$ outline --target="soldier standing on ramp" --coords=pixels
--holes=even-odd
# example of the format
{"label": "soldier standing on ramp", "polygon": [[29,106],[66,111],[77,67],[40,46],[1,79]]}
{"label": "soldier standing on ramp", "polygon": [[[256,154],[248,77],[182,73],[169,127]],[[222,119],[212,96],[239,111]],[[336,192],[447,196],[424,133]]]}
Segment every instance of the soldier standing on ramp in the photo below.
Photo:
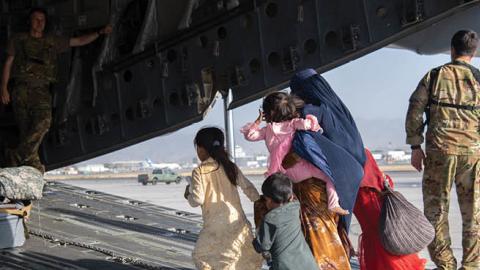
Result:
{"label": "soldier standing on ramp", "polygon": [[[7,47],[7,58],[4,66],[0,94],[2,104],[7,104],[12,100],[15,118],[19,131],[19,144],[16,149],[6,154],[11,167],[25,165],[35,167],[44,173],[45,169],[40,161],[38,150],[41,143],[50,126],[52,117],[51,96],[49,89],[51,84],[56,82],[57,66],[57,55],[72,47],[81,46],[91,43],[103,34],[110,34],[113,28],[109,25],[96,32],[77,37],[69,38],[50,35],[44,33],[46,22],[46,11],[36,7],[30,11],[30,32],[16,34],[9,41]],[[14,82],[11,97],[8,88],[8,82],[11,77]]]}
{"label": "soldier standing on ramp", "polygon": [[[432,259],[440,270],[457,270],[457,262],[452,252],[449,231],[448,216],[451,186],[455,182],[463,223],[463,251],[462,270],[480,270],[480,125],[480,71],[469,64],[477,50],[479,39],[477,33],[465,29],[456,33],[451,40],[451,52],[452,62],[431,70],[421,81],[411,97],[406,120],[407,144],[411,144],[412,152],[412,165],[420,172],[424,163],[423,190],[424,213],[435,228],[436,235],[434,240],[429,246],[429,252]],[[423,132],[424,128],[423,115],[425,111],[428,127],[426,135],[426,158],[421,146],[424,141]]]}

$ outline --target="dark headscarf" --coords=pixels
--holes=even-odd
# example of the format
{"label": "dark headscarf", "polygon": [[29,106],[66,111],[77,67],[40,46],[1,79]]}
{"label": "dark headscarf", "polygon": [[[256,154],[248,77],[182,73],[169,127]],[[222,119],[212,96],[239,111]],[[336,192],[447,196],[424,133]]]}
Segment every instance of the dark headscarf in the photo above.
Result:
{"label": "dark headscarf", "polygon": [[[355,203],[356,197],[363,175],[363,167],[366,159],[364,146],[359,132],[349,111],[324,78],[316,73],[313,69],[307,69],[297,73],[291,80],[290,85],[293,94],[304,100],[306,105],[302,110],[302,115],[312,114],[316,116],[324,131],[324,134],[308,131],[297,132],[293,144],[293,149],[299,156],[315,165],[330,177],[336,189],[342,207],[352,212]],[[347,231],[348,231],[351,219],[351,215],[341,217]]]}

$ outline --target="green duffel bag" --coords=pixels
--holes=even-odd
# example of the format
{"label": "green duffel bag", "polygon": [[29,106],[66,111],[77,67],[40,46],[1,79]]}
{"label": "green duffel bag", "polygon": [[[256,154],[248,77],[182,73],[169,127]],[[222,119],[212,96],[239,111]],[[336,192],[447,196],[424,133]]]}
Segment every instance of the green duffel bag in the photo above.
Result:
{"label": "green duffel bag", "polygon": [[394,255],[402,255],[413,254],[419,252],[427,246],[433,241],[435,235],[434,228],[424,215],[422,211],[417,208],[412,204],[400,193],[392,189],[387,181],[385,181],[385,188],[383,192],[383,201],[380,218],[380,239],[385,250]]}

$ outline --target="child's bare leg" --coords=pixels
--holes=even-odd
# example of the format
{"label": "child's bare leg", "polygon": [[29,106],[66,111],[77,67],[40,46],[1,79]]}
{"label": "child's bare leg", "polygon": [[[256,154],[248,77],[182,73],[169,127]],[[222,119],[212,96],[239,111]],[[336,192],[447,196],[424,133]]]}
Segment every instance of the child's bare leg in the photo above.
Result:
{"label": "child's bare leg", "polygon": [[343,209],[339,204],[339,200],[338,195],[335,188],[331,182],[332,181],[327,180],[326,183],[326,188],[328,200],[328,208],[330,211],[339,215],[347,215],[351,213],[347,210]]}

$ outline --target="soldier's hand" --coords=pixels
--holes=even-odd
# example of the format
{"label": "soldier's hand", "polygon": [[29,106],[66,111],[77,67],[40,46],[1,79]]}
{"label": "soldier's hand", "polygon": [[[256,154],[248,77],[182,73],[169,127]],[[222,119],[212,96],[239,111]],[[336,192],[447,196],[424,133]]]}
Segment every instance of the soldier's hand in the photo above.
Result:
{"label": "soldier's hand", "polygon": [[1,103],[5,105],[9,104],[10,100],[10,96],[8,91],[9,90],[5,89],[3,91],[2,89],[0,96],[1,94]]}
{"label": "soldier's hand", "polygon": [[112,25],[108,24],[110,25],[108,25],[101,29],[100,30],[99,32],[102,34],[108,35],[108,34],[112,33],[113,29]]}
{"label": "soldier's hand", "polygon": [[421,172],[425,163],[425,155],[422,149],[420,148],[412,150],[411,163],[411,164],[417,171]]}

